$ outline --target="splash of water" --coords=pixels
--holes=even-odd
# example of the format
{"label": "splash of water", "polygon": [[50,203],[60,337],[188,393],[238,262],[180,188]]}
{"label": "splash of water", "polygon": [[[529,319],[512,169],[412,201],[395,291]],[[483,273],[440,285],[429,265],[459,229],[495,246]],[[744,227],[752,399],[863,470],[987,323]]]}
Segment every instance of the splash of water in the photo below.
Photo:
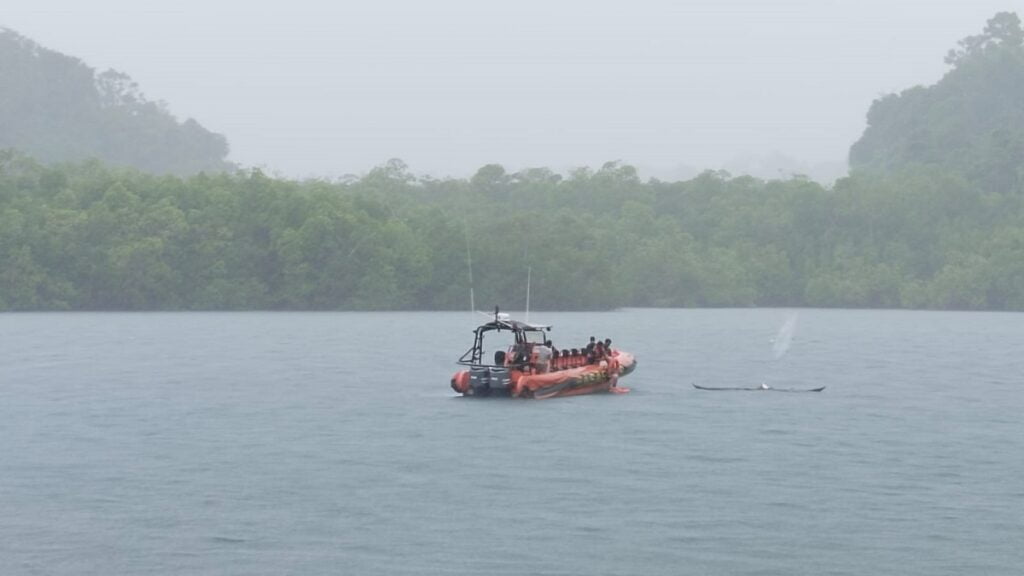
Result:
{"label": "splash of water", "polygon": [[777,360],[783,357],[787,352],[791,345],[797,322],[797,315],[793,314],[787,318],[785,322],[781,327],[773,342],[773,357]]}

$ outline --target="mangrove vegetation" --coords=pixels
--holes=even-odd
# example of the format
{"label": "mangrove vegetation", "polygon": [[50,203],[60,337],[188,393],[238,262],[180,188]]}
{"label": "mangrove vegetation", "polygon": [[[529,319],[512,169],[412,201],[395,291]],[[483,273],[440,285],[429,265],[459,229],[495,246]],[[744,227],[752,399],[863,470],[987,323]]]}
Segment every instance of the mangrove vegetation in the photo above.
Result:
{"label": "mangrove vegetation", "polygon": [[[1003,12],[991,20],[981,35],[967,38],[949,55],[950,72],[936,84],[881,98],[870,108],[865,135],[851,148],[851,175],[827,186],[799,177],[768,181],[710,171],[684,182],[643,181],[632,166],[617,161],[560,174],[545,168],[510,171],[499,165],[482,166],[472,177],[442,179],[413,175],[401,160],[391,160],[361,176],[332,181],[276,179],[256,170],[212,169],[188,176],[132,168],[110,161],[42,162],[32,146],[0,152],[0,310],[274,310],[467,309],[471,270],[478,307],[524,305],[528,269],[532,280],[532,307],[563,310],[626,307],[764,306],[879,307],[1024,310],[1024,38],[1017,15]],[[224,158],[214,137],[210,161]]]}

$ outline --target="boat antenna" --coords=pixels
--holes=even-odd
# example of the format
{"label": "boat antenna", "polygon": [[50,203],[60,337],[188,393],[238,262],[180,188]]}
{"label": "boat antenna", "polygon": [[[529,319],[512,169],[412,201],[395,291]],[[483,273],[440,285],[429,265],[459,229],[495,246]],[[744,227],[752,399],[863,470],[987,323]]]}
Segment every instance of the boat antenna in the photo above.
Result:
{"label": "boat antenna", "polygon": [[463,225],[466,242],[467,263],[468,269],[469,292],[470,300],[470,308],[471,314],[476,314],[473,276],[472,269],[472,263],[470,241],[467,224],[465,218],[463,218]]}
{"label": "boat antenna", "polygon": [[[529,323],[530,299],[532,266],[528,264],[527,273],[526,293],[525,314],[524,322]],[[529,237],[525,237],[523,247],[523,258],[526,263],[530,263],[529,254],[529,250],[530,246],[529,241]]]}
{"label": "boat antenna", "polygon": [[529,323],[530,297],[530,293],[531,275],[532,267],[528,266],[527,290],[525,310],[525,322]]}

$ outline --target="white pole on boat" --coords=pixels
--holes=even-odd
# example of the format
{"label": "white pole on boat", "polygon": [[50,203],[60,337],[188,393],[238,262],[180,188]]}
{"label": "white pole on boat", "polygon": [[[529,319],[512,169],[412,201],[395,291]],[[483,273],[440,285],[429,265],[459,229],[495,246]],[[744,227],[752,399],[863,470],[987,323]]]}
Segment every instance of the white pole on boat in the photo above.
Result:
{"label": "white pole on boat", "polygon": [[532,267],[528,267],[527,290],[525,312],[525,322],[529,323],[530,298],[530,288]]}
{"label": "white pole on boat", "polygon": [[470,313],[475,315],[476,311],[475,304],[474,285],[473,281],[472,264],[470,242],[467,225],[465,219],[463,219],[463,224],[466,241],[467,262],[468,268],[469,291],[470,295]]}

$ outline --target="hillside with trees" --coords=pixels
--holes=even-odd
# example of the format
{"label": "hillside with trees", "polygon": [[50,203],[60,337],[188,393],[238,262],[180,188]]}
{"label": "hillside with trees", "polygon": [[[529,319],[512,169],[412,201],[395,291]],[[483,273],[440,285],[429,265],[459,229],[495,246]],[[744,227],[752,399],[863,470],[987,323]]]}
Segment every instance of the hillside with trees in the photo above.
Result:
{"label": "hillside with trees", "polygon": [[990,19],[981,34],[965,38],[945,58],[952,68],[937,84],[927,87],[919,86],[876,100],[868,112],[868,126],[861,139],[850,148],[850,164],[853,169],[887,171],[910,165],[949,167],[986,188],[1003,191],[1010,190],[1024,181],[1024,35],[1019,17],[1015,13],[1003,12]]}
{"label": "hillside with trees", "polygon": [[148,100],[128,75],[112,70],[98,72],[76,59],[45,48],[9,29],[0,28],[0,125],[0,149],[12,148],[20,150],[43,162],[80,161],[95,158],[113,166],[133,167],[147,172],[186,175],[200,172],[234,169],[226,160],[228,145],[224,136],[210,132],[191,118],[180,123],[162,103]]}
{"label": "hillside with trees", "polygon": [[[1021,75],[1019,20],[1000,14],[990,22],[981,40],[967,38],[952,58],[953,69],[938,85],[884,98],[873,106],[864,138],[854,147],[855,171],[829,188],[800,177],[768,181],[711,171],[682,182],[641,181],[633,167],[615,161],[561,175],[543,167],[510,172],[498,164],[481,167],[470,179],[415,177],[402,162],[394,159],[360,177],[334,181],[296,181],[268,177],[259,171],[201,174],[185,178],[115,167],[95,161],[46,165],[15,151],[0,152],[0,310],[467,309],[470,260],[477,303],[514,309],[524,304],[527,269],[532,273],[531,307],[566,310],[647,307],[786,306],[1024,310],[1024,181],[1016,141],[1024,124],[1008,120],[1021,101],[1004,83]],[[973,98],[980,97],[1002,121],[992,123]]]}

